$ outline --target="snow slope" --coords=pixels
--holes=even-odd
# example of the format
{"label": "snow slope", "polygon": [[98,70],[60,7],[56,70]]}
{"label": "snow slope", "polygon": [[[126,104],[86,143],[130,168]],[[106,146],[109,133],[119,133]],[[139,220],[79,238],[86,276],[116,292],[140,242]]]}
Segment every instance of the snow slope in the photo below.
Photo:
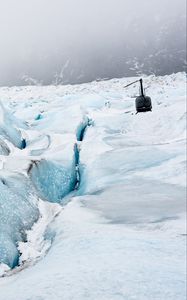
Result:
{"label": "snow slope", "polygon": [[[179,73],[168,76],[160,77],[151,76],[144,78],[147,94],[153,98],[153,112],[135,114],[134,97],[139,92],[136,84],[124,90],[124,86],[135,78],[117,79],[74,86],[24,87],[0,88],[1,111],[0,126],[0,197],[4,207],[0,211],[0,233],[7,247],[0,246],[1,277],[0,282],[0,300],[92,299],[107,300],[136,299],[185,300],[185,202],[186,140],[185,73]],[[6,256],[18,260],[19,266],[10,270],[16,263],[7,263]],[[20,201],[27,205],[31,203],[35,213],[28,209],[28,217]],[[5,241],[13,243],[16,255],[11,253],[12,249]],[[12,214],[12,208],[19,223]],[[11,120],[8,126],[6,120]],[[19,236],[20,230],[24,236]]]}

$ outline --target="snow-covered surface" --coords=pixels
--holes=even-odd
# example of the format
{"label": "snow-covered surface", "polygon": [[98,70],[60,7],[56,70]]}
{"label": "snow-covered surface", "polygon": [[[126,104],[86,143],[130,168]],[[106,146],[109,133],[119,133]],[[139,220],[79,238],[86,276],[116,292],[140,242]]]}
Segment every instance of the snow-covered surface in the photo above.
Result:
{"label": "snow-covered surface", "polygon": [[[163,77],[150,76],[144,79],[147,95],[151,96],[153,104],[153,111],[136,115],[132,96],[139,94],[137,84],[124,90],[124,86],[135,78],[118,79],[74,86],[24,87],[0,88],[0,179],[0,263],[0,300],[66,300],[70,299],[111,300],[185,300],[185,233],[186,138],[186,80],[184,72]],[[15,264],[9,262],[19,258],[19,266],[10,271]]]}

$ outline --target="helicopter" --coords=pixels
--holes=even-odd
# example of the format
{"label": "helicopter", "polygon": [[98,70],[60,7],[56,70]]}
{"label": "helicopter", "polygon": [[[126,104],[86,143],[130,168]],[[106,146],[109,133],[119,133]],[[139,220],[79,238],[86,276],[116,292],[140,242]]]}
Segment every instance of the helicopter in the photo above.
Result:
{"label": "helicopter", "polygon": [[143,112],[152,111],[152,102],[150,97],[145,95],[143,85],[143,80],[142,78],[140,79],[135,81],[123,87],[125,88],[135,83],[140,82],[140,95],[136,97],[135,103],[136,109],[136,113]]}

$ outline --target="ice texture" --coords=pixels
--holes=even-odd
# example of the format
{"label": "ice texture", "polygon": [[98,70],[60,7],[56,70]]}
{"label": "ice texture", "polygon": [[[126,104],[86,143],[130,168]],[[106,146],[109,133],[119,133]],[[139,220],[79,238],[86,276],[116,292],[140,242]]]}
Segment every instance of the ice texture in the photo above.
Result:
{"label": "ice texture", "polygon": [[0,138],[0,155],[9,155],[10,151],[9,147],[8,146],[3,140],[3,139]]}
{"label": "ice texture", "polygon": [[34,185],[42,198],[51,202],[61,202],[63,197],[65,196],[75,188],[77,178],[76,177],[76,173],[74,159],[72,156],[72,163],[69,168],[67,168],[57,162],[53,161],[42,160],[34,163],[31,172],[31,178]]}
{"label": "ice texture", "polygon": [[[185,260],[186,254],[185,198],[186,194],[186,105],[186,76],[182,73],[161,77],[149,76],[144,78],[146,94],[152,98],[153,112],[136,114],[134,96],[138,95],[138,85],[133,85],[124,90],[124,86],[136,79],[126,78],[73,86],[49,86],[0,88],[1,100],[6,96],[0,127],[7,130],[6,117],[10,120],[11,133],[6,134],[1,129],[0,138],[0,179],[0,277],[3,273],[5,278],[0,278],[0,298],[8,300],[43,299],[52,300],[94,300],[98,299],[127,300],[186,300]],[[21,262],[21,267],[8,271],[8,265],[12,267]],[[25,149],[20,144],[20,138],[25,139]],[[79,189],[72,192],[75,187]]]}
{"label": "ice texture", "polygon": [[0,103],[0,136],[4,137],[4,139],[6,139],[16,146],[16,147],[21,148],[19,149],[25,148],[25,141],[22,137],[21,130],[19,129],[20,125],[22,128],[26,128],[27,127],[26,124],[25,124],[13,116],[11,111],[10,111],[6,109],[5,108],[1,102]]}
{"label": "ice texture", "polygon": [[18,241],[26,241],[26,230],[30,229],[39,216],[39,212],[36,202],[31,195],[32,188],[28,180],[21,176],[16,175],[12,174],[8,174],[7,176],[0,176],[0,262],[6,264],[12,268],[18,264],[19,254],[17,249],[17,245]]}

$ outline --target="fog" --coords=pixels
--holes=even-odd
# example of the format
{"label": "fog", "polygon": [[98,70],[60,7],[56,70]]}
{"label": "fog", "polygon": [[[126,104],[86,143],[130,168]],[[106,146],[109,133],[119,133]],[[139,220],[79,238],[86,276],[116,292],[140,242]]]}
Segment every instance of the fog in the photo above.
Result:
{"label": "fog", "polygon": [[163,75],[185,70],[186,44],[186,0],[180,0],[51,0],[0,0],[0,85],[49,84],[79,83],[104,78],[109,78],[147,74]]}

